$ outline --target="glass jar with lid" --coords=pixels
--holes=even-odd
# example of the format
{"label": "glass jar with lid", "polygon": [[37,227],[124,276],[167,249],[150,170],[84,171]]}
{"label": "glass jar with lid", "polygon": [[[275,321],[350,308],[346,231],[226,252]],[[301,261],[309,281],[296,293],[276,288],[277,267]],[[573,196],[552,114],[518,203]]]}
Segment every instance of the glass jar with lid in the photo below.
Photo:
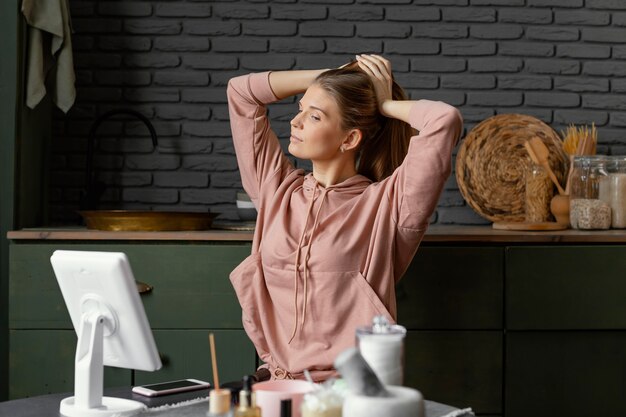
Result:
{"label": "glass jar with lid", "polygon": [[607,157],[603,155],[595,155],[591,156],[574,156],[570,181],[570,221],[572,228],[589,230],[598,229],[609,229],[611,225],[611,206],[606,202],[605,195],[608,181],[607,162]]}
{"label": "glass jar with lid", "polygon": [[402,385],[404,374],[404,340],[406,336],[406,328],[400,325],[390,323],[385,316],[380,315],[373,317],[372,326],[363,326],[356,329],[357,342],[359,351],[381,381],[387,385]]}
{"label": "glass jar with lid", "polygon": [[531,223],[535,223],[548,222],[550,215],[550,204],[553,194],[553,185],[547,171],[540,165],[531,162],[525,176],[525,221]]}
{"label": "glass jar with lid", "polygon": [[607,170],[608,174],[607,181],[601,183],[600,192],[600,198],[608,204],[611,208],[611,226],[614,228],[626,228],[626,156],[612,156],[607,158]]}

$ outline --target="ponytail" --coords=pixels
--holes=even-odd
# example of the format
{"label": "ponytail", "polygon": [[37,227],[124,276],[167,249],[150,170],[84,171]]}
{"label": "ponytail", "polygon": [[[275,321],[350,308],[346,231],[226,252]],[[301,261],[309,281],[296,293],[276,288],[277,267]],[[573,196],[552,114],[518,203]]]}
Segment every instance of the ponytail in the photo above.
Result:
{"label": "ponytail", "polygon": [[[381,127],[377,133],[372,137],[363,140],[360,149],[360,156],[357,169],[358,173],[367,177],[375,181],[379,181],[391,175],[396,168],[402,163],[407,153],[410,140],[413,131],[410,125],[401,120],[385,117],[381,115]],[[394,80],[393,84],[392,95],[392,100],[406,100],[407,98],[401,87]]]}

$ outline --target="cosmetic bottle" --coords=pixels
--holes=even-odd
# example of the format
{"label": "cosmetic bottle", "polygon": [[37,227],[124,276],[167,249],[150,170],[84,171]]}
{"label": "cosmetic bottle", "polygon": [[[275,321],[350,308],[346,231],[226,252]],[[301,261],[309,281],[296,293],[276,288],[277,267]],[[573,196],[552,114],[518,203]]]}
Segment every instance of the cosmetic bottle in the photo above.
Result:
{"label": "cosmetic bottle", "polygon": [[280,413],[280,417],[292,417],[292,400],[290,399],[283,399],[285,400],[281,400]]}
{"label": "cosmetic bottle", "polygon": [[239,394],[239,402],[238,406],[235,410],[234,417],[261,417],[261,412],[260,408],[256,406],[254,397],[251,386],[251,376],[247,375],[243,377],[243,385],[242,389]]}

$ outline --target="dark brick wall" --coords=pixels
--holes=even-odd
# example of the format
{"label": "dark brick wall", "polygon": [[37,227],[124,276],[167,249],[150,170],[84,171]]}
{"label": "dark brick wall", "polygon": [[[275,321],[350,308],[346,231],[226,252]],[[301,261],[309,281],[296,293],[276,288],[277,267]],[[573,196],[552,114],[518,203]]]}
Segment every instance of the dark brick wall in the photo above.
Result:
{"label": "dark brick wall", "polygon": [[[117,119],[103,124],[98,133],[99,141],[96,162],[101,178],[108,184],[103,206],[132,209],[207,210],[222,212],[222,218],[236,218],[234,202],[240,181],[230,136],[225,90],[228,78],[250,71],[340,66],[356,53],[381,53],[392,61],[396,76],[413,98],[441,99],[460,108],[464,116],[466,130],[487,117],[501,113],[525,113],[539,118],[561,131],[568,123],[595,123],[599,127],[600,153],[626,154],[626,0],[378,0],[182,1],[71,1],[78,94],[77,103],[67,116],[55,113],[55,136],[52,149],[51,216],[53,223],[73,222],[83,182],[87,133],[95,117],[112,108],[129,108],[140,111],[153,122],[159,137],[159,150],[153,152],[146,129],[138,121]],[[464,204],[453,175],[448,181],[434,220],[439,223],[472,224],[487,223]],[[291,101],[275,105],[270,112],[276,132],[284,137],[297,106]]]}

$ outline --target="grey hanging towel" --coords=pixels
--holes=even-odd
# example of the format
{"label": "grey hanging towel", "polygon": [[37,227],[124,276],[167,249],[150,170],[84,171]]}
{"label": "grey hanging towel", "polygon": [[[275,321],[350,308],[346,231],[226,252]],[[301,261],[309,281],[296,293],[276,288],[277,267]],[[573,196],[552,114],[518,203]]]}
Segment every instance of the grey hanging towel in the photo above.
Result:
{"label": "grey hanging towel", "polygon": [[72,50],[69,7],[66,0],[23,0],[21,10],[28,24],[27,56],[26,69],[26,103],[29,108],[34,108],[46,94],[46,81],[53,102],[63,111],[67,113],[74,103],[76,95]]}

